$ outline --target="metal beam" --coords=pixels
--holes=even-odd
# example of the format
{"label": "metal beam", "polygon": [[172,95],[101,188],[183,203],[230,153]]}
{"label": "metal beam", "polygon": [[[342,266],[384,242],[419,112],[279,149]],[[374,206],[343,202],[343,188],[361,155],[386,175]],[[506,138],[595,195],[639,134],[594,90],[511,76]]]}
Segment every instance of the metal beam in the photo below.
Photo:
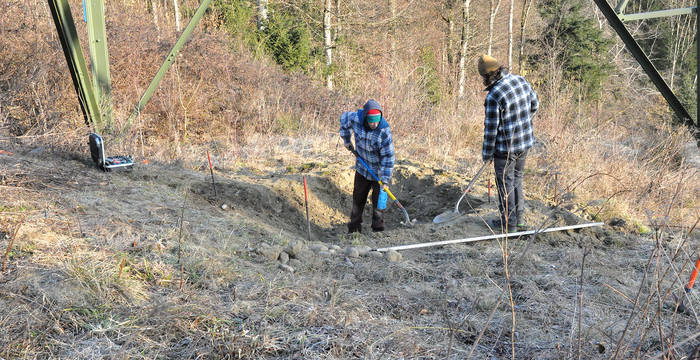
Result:
{"label": "metal beam", "polygon": [[133,121],[134,117],[138,115],[144,108],[167,71],[174,62],[178,53],[189,39],[194,29],[204,14],[212,0],[203,0],[199,7],[188,24],[159,69],[138,103],[132,111],[127,121],[126,129],[128,129]]}
{"label": "metal beam", "polygon": [[687,7],[689,8],[684,8],[664,10],[647,12],[643,13],[627,14],[619,14],[619,18],[623,21],[631,21],[648,19],[655,18],[674,16],[680,15],[684,15],[696,13],[696,7]]}
{"label": "metal beam", "polygon": [[[86,6],[87,25],[93,82],[96,99],[101,111],[101,115],[105,125],[108,127],[112,127],[112,111],[110,70],[106,35],[103,0],[88,0],[89,5]],[[103,128],[98,131],[103,131]]]}
{"label": "metal beam", "polygon": [[66,0],[48,0],[48,4],[55,24],[67,63],[68,67],[79,101],[80,106],[84,116],[85,123],[89,126],[101,126],[101,117],[83,55],[68,1]]}
{"label": "metal beam", "polygon": [[402,250],[422,248],[426,247],[441,246],[452,244],[477,242],[478,241],[490,240],[508,237],[513,238],[544,233],[578,229],[604,225],[603,221],[602,222],[591,223],[559,227],[543,229],[544,230],[535,230],[515,232],[507,234],[496,234],[462,239],[413,244],[374,249],[374,251],[383,252],[391,250],[397,251]]}
{"label": "metal beam", "polygon": [[[673,110],[677,117],[684,123],[690,126],[699,126],[695,124],[687,111],[661,76],[639,45],[626,28],[621,20],[607,2],[606,0],[593,0],[606,18],[613,29],[614,29],[625,44],[627,48],[646,73]],[[695,135],[700,138],[700,132]]]}
{"label": "metal beam", "polygon": [[615,11],[618,14],[622,14],[629,0],[620,0],[617,5]]}

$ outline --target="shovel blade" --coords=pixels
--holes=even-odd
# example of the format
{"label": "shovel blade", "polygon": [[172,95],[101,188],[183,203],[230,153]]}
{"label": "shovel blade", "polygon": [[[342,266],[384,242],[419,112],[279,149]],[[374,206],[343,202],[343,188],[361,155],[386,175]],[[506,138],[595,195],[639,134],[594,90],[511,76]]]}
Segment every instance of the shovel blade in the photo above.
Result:
{"label": "shovel blade", "polygon": [[461,215],[458,211],[454,211],[450,210],[438,215],[434,218],[433,223],[436,224],[447,222],[453,220],[457,218]]}

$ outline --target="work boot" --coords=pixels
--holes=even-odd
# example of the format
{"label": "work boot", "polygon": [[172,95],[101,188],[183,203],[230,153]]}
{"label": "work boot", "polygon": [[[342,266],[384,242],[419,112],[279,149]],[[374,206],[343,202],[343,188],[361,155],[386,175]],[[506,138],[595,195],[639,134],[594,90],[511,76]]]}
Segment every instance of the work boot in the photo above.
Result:
{"label": "work boot", "polygon": [[[494,232],[503,232],[505,231],[505,227],[502,220],[500,219],[493,219],[488,222],[489,225]],[[514,224],[508,223],[508,227],[507,232],[509,233],[513,233],[518,231],[518,227]]]}

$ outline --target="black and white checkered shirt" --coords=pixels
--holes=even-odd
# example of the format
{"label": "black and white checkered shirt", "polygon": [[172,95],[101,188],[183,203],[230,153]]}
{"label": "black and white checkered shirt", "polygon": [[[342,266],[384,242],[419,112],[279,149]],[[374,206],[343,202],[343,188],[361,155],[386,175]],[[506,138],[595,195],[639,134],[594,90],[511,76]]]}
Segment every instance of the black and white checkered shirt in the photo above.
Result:
{"label": "black and white checkered shirt", "polygon": [[523,77],[510,74],[504,69],[502,78],[498,80],[487,88],[488,93],[485,100],[484,138],[482,152],[482,157],[484,161],[491,159],[495,153],[507,154],[526,150],[533,146],[535,141],[533,133],[532,119],[539,106],[537,94],[532,87]]}

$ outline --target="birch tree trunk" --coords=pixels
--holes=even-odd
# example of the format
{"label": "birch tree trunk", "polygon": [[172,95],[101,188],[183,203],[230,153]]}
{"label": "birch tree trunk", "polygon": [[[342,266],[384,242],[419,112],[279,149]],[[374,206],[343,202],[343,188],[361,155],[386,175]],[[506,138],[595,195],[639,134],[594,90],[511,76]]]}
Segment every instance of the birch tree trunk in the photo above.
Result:
{"label": "birch tree trunk", "polygon": [[522,66],[524,47],[524,31],[526,24],[526,22],[529,12],[533,0],[524,0],[524,2],[521,16],[520,29],[520,40],[519,55],[518,60],[519,64],[518,70],[520,75],[524,75],[523,67]]}
{"label": "birch tree trunk", "polygon": [[180,12],[179,7],[178,0],[173,0],[174,11],[176,31],[179,33],[181,31]]}
{"label": "birch tree trunk", "polygon": [[326,86],[329,90],[333,90],[333,81],[331,68],[332,64],[332,49],[331,26],[331,6],[332,8],[331,0],[326,0],[325,3],[323,20],[324,36],[324,44],[326,59]]}
{"label": "birch tree trunk", "polygon": [[446,22],[445,45],[443,60],[441,63],[441,73],[446,74],[449,92],[454,92],[453,84],[454,86],[454,65],[455,61],[454,36],[455,20],[453,15],[455,2],[454,0],[447,0],[446,3],[445,12],[442,18]]}
{"label": "birch tree trunk", "polygon": [[265,24],[268,18],[268,10],[267,12],[268,4],[268,0],[257,0],[257,26],[258,30],[264,30],[265,26],[264,24]]}
{"label": "birch tree trunk", "polygon": [[501,0],[497,0],[494,7],[494,0],[489,0],[490,8],[490,12],[488,26],[488,49],[487,54],[490,55],[492,54],[493,31],[494,24],[496,15],[500,6]]}
{"label": "birch tree trunk", "polygon": [[394,21],[396,14],[396,0],[389,0],[388,2],[391,19],[390,26],[389,24],[390,29],[389,33],[390,39],[390,61],[393,66],[396,62],[396,38],[395,40],[396,35],[395,30]]}
{"label": "birch tree trunk", "polygon": [[152,3],[153,19],[157,32],[157,38],[159,42],[161,38],[160,34],[161,34],[159,23],[158,8],[158,0],[153,0]]}
{"label": "birch tree trunk", "polygon": [[508,21],[508,42],[507,61],[507,65],[508,69],[512,69],[512,63],[513,41],[513,20],[514,4],[514,0],[510,0],[509,16]]}
{"label": "birch tree trunk", "polygon": [[461,101],[464,95],[465,75],[465,69],[466,55],[468,47],[469,31],[469,16],[470,4],[471,0],[464,0],[463,11],[463,15],[462,17],[463,23],[461,39],[461,47],[459,63],[459,86],[458,97]]}

